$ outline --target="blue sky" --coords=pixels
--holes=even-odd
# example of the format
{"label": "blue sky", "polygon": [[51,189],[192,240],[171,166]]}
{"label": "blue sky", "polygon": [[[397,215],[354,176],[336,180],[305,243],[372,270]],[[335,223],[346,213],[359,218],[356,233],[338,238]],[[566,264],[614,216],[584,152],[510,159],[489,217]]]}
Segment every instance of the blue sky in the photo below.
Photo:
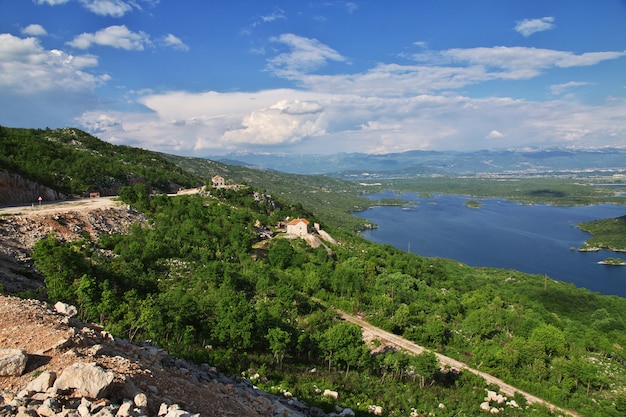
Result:
{"label": "blue sky", "polygon": [[290,153],[319,153],[352,152],[385,153],[419,149],[440,150],[473,150],[560,146],[583,148],[626,146],[626,0],[429,0],[365,1],[317,0],[298,1],[112,0],[0,0],[0,124],[15,127],[79,127],[109,142],[182,155],[205,156],[241,152]]}

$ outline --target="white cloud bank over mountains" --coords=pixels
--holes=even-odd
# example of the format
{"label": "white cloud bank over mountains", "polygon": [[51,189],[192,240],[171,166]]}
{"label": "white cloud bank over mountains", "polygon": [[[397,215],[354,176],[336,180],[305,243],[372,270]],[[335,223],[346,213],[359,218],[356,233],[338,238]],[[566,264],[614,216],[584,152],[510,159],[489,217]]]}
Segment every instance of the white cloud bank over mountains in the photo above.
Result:
{"label": "white cloud bank over mountains", "polygon": [[616,51],[581,53],[524,47],[490,47],[430,51],[413,56],[414,64],[381,63],[363,72],[320,75],[314,72],[330,62],[348,63],[340,53],[319,41],[289,34],[272,39],[288,49],[268,59],[267,69],[277,77],[286,78],[297,83],[299,89],[275,89],[251,92],[196,92],[177,91],[149,94],[138,99],[150,112],[133,113],[87,111],[80,119],[81,124],[112,142],[129,143],[173,153],[198,155],[224,153],[245,149],[250,151],[280,149],[284,152],[289,145],[293,151],[324,153],[355,151],[384,153],[418,149],[451,149],[466,150],[500,147],[558,145],[587,147],[611,145],[620,147],[626,134],[626,103],[621,99],[609,99],[598,105],[585,105],[569,98],[558,98],[564,92],[583,87],[589,83],[576,81],[555,85],[545,93],[551,99],[543,101],[498,97],[472,97],[457,90],[490,81],[527,80],[556,69],[589,66],[623,57],[626,52]]}
{"label": "white cloud bank over mountains", "polygon": [[[568,80],[546,87],[544,99],[534,100],[502,95],[474,95],[467,89],[487,83],[530,80],[554,71],[595,65],[623,58],[626,51],[575,52],[519,46],[501,46],[429,50],[424,44],[420,53],[405,55],[394,62],[379,62],[359,71],[350,72],[350,59],[316,39],[286,33],[270,39],[276,53],[267,58],[265,70],[278,79],[291,81],[297,87],[235,92],[200,91],[177,91],[151,92],[135,96],[132,101],[143,106],[145,111],[113,111],[98,102],[96,90],[109,82],[112,76],[98,71],[99,57],[83,51],[103,47],[134,51],[161,46],[187,51],[191,48],[172,33],[156,38],[123,25],[111,25],[96,31],[77,35],[65,45],[81,52],[74,54],[57,49],[45,50],[37,36],[47,36],[44,26],[32,24],[22,28],[23,37],[0,33],[0,91],[5,97],[19,100],[40,94],[39,104],[50,107],[55,105],[55,97],[63,97],[65,107],[75,110],[88,107],[75,121],[105,140],[173,153],[202,155],[224,153],[236,150],[273,150],[324,153],[354,151],[385,153],[417,149],[450,149],[465,150],[500,147],[556,145],[581,146],[623,146],[626,135],[626,101],[609,97],[601,104],[582,104],[568,94],[593,84],[583,79]],[[140,7],[140,3],[117,0],[75,0],[97,15],[116,17]],[[525,37],[554,28],[554,18],[545,17],[517,22],[514,29]],[[71,0],[36,0],[39,4],[60,5]],[[332,71],[321,73],[330,63],[336,68]],[[271,17],[280,20],[279,9]]]}

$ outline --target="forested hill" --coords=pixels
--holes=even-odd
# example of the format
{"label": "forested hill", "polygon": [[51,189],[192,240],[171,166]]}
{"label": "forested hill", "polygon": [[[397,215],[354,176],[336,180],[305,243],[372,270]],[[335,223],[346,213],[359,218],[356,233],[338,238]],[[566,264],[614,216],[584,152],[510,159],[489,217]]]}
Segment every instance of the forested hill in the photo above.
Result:
{"label": "forested hill", "polygon": [[180,187],[192,187],[202,183],[202,179],[187,172],[164,159],[161,155],[154,152],[126,146],[117,146],[100,140],[76,128],[50,129],[35,129],[13,128],[0,126],[0,171],[16,174],[27,180],[40,184],[67,196],[84,196],[91,192],[98,192],[104,195],[115,195],[120,187],[140,182],[148,185],[161,192],[175,191]]}
{"label": "forested hill", "polygon": [[[335,227],[351,230],[362,229],[365,225],[365,221],[348,213],[369,208],[373,203],[360,195],[366,191],[375,191],[373,187],[365,187],[357,183],[321,176],[286,174],[274,171],[232,166],[202,158],[183,157],[159,153],[132,147],[113,145],[75,128],[52,129],[35,129],[0,127],[0,174],[18,175],[24,179],[53,190],[55,195],[62,194],[66,196],[86,196],[91,192],[98,192],[102,195],[115,195],[122,186],[145,183],[158,192],[174,192],[181,187],[193,187],[209,182],[212,176],[221,175],[230,183],[248,184],[271,194],[280,196],[284,201],[300,205],[307,211],[314,212],[326,223]],[[11,182],[0,178],[0,193],[16,195],[15,186],[4,186],[2,182]],[[32,198],[11,199],[0,199],[0,204],[16,204],[33,202]]]}

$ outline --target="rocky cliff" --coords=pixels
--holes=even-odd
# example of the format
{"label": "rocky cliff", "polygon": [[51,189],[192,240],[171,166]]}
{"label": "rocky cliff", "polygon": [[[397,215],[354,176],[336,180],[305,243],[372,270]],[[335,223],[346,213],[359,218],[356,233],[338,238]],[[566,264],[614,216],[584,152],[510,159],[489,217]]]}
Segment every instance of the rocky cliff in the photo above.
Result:
{"label": "rocky cliff", "polygon": [[61,200],[67,197],[52,189],[24,178],[17,174],[0,171],[0,206],[27,204],[37,204],[39,196],[44,201],[52,201]]}

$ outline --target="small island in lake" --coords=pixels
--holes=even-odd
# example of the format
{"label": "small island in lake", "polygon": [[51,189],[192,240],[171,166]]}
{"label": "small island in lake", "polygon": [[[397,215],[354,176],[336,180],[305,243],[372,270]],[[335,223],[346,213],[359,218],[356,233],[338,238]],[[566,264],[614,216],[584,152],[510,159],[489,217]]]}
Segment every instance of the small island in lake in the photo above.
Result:
{"label": "small island in lake", "polygon": [[482,202],[475,200],[469,200],[464,203],[465,205],[466,206],[470,208],[475,208],[475,209],[480,207],[484,204]]}
{"label": "small island in lake", "polygon": [[582,230],[591,234],[593,237],[585,242],[585,244],[578,250],[583,251],[596,251],[601,249],[605,249],[617,252],[626,252],[626,215],[616,218],[592,221],[579,224],[578,227]]}
{"label": "small island in lake", "polygon": [[626,266],[626,260],[624,260],[620,258],[607,258],[602,261],[599,261],[598,264],[614,266]]}

